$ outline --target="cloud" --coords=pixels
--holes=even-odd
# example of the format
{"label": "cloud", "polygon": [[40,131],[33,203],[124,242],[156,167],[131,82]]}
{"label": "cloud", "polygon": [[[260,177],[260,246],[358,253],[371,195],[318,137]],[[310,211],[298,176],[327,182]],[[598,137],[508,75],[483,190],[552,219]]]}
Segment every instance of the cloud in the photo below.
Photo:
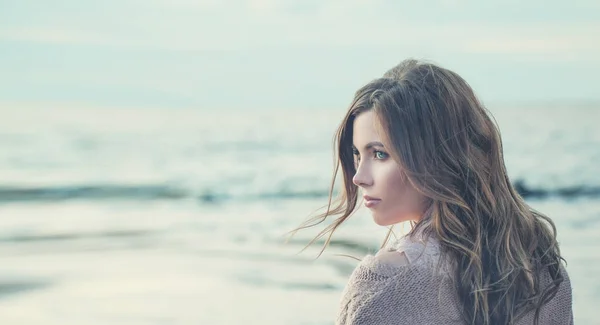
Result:
{"label": "cloud", "polygon": [[218,29],[209,22],[193,24],[186,22],[168,22],[164,28],[133,28],[129,31],[107,31],[49,27],[26,27],[5,29],[0,32],[0,40],[58,44],[89,45],[136,49],[175,51],[245,51],[292,48],[312,48],[324,50],[347,47],[375,47],[411,51],[444,51],[448,53],[471,53],[529,55],[533,54],[571,58],[600,56],[600,43],[590,41],[600,34],[600,24],[565,24],[561,26],[540,23],[515,25],[509,27],[477,24],[445,24],[437,25],[395,22],[384,22],[377,24],[360,23],[348,24],[335,20],[313,19],[308,27],[305,21],[296,17],[272,17],[259,22],[249,19],[245,21],[238,20],[238,27],[225,27]]}
{"label": "cloud", "polygon": [[59,28],[52,26],[45,27],[25,26],[21,27],[5,28],[0,31],[0,41],[13,41],[39,43],[64,44],[83,44],[106,45],[111,43],[110,38],[93,32],[86,32],[72,28]]}
{"label": "cloud", "polygon": [[[600,55],[600,43],[594,41],[600,33],[600,22],[582,23],[575,21],[558,23],[549,21],[515,22],[506,23],[479,21],[466,14],[464,20],[450,20],[432,21],[423,16],[418,7],[398,6],[386,1],[304,1],[301,8],[296,1],[282,0],[217,1],[213,0],[157,0],[146,2],[136,0],[123,3],[121,10],[97,10],[101,13],[81,11],[76,18],[62,11],[51,12],[45,24],[14,23],[1,29],[0,40],[59,44],[90,45],[121,48],[187,52],[202,51],[252,51],[274,49],[312,48],[318,50],[374,47],[391,50],[402,50],[418,53],[441,52],[458,54],[467,53],[530,55],[534,54],[575,59]],[[460,12],[468,4],[456,1],[438,1],[430,12],[434,17],[445,8],[457,7]],[[412,9],[409,13],[401,9]]]}
{"label": "cloud", "polygon": [[473,35],[466,36],[463,46],[463,51],[467,53],[480,54],[496,54],[530,56],[534,59],[571,61],[575,60],[598,61],[600,54],[600,43],[591,41],[600,34],[600,23],[575,23],[558,25],[537,23],[523,26],[485,28]]}
{"label": "cloud", "polygon": [[[23,0],[0,15],[0,45],[8,48],[0,67],[6,77],[4,94],[10,98],[30,96],[36,90],[40,98],[62,93],[67,99],[75,85],[83,98],[96,96],[141,98],[149,102],[146,92],[159,94],[168,100],[174,98],[211,104],[223,101],[222,83],[243,102],[254,99],[263,89],[276,89],[278,104],[293,99],[306,102],[304,89],[322,93],[323,98],[315,96],[314,101],[323,102],[325,96],[341,96],[363,80],[384,71],[389,64],[405,56],[421,57],[465,71],[472,78],[480,78],[482,69],[501,76],[510,69],[534,69],[539,77],[551,70],[579,76],[582,72],[591,75],[600,68],[600,43],[595,41],[600,33],[600,22],[561,4],[551,4],[543,11],[546,16],[534,15],[534,5],[512,6],[464,1],[393,2],[380,0],[315,1],[270,0],[228,1],[206,0],[110,0],[100,3],[60,0],[42,10],[32,11],[33,0]],[[588,95],[595,91],[591,85],[573,86],[573,93]],[[541,89],[550,78],[536,77],[531,83]],[[544,96],[549,92],[540,90],[535,96]],[[515,88],[514,94],[520,95],[523,91]],[[502,94],[495,85],[492,91]],[[130,93],[120,94],[130,88]]]}

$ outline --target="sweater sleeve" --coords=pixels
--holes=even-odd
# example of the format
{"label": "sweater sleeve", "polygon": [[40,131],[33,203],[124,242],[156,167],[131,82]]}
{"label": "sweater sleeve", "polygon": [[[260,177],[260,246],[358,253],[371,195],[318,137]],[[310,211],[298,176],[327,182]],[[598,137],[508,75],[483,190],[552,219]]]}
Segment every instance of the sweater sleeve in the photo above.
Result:
{"label": "sweater sleeve", "polygon": [[[431,269],[422,265],[394,265],[384,262],[373,256],[367,256],[357,267],[352,274],[343,292],[339,310],[336,320],[336,325],[366,325],[441,324],[456,324],[458,319],[453,315],[447,292],[440,291]],[[442,304],[440,305],[438,298],[442,298]]]}
{"label": "sweater sleeve", "polygon": [[[359,266],[352,274],[343,292],[339,311],[335,325],[381,324],[385,324],[383,317],[379,309],[386,307],[380,303],[386,303],[382,297],[390,294],[383,291],[390,291],[390,278],[376,273],[364,266]],[[392,323],[389,318],[387,323]]]}
{"label": "sweater sleeve", "polygon": [[415,296],[407,290],[414,290],[411,280],[416,280],[408,277],[414,267],[410,265],[392,265],[382,262],[374,256],[368,255],[357,267],[351,275],[342,295],[339,312],[337,317],[336,324],[341,325],[358,325],[411,324],[409,315],[403,314],[402,304],[407,305],[407,299]]}

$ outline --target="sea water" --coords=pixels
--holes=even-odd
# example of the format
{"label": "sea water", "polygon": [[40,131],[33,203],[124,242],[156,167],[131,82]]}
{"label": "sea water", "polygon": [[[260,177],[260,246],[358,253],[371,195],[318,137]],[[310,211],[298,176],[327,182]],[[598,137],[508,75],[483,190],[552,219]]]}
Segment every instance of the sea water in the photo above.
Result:
{"label": "sea water", "polygon": [[[286,244],[286,233],[300,224],[312,212],[326,204],[333,168],[333,135],[345,109],[302,110],[130,109],[50,106],[14,109],[2,107],[0,123],[0,324],[332,324],[343,285],[357,261],[337,254],[357,256],[376,251],[388,230],[375,225],[364,207],[336,233],[329,248],[317,259],[323,241],[299,253],[324,224],[299,233]],[[600,324],[594,309],[600,301],[600,107],[575,105],[499,106],[489,107],[501,127],[508,173],[533,207],[552,217],[557,226],[559,240],[573,286],[575,320],[577,324]]]}

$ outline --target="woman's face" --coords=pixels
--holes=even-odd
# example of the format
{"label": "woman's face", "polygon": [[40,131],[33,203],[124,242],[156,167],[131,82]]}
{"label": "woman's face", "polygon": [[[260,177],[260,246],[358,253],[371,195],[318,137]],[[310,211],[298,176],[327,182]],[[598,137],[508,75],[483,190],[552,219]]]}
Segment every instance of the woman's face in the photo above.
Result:
{"label": "woman's face", "polygon": [[354,120],[353,129],[353,147],[356,169],[356,173],[353,178],[353,183],[360,187],[364,200],[364,204],[371,210],[374,220],[378,225],[386,226],[410,220],[419,221],[425,210],[425,197],[417,192],[404,177],[399,164],[390,157],[379,134],[376,126],[377,120],[375,115],[371,110],[358,115]]}

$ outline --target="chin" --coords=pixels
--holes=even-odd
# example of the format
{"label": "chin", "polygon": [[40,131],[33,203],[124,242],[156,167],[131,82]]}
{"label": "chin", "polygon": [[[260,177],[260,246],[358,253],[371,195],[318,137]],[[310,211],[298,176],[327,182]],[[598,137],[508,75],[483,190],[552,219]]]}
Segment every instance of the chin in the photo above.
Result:
{"label": "chin", "polygon": [[375,213],[373,213],[372,216],[375,223],[380,226],[389,226],[412,220],[417,221],[409,216],[405,215],[400,216],[400,217],[396,215],[396,216],[389,217],[378,215]]}
{"label": "chin", "polygon": [[373,219],[376,224],[380,226],[389,226],[399,222],[383,217],[379,217],[375,215],[373,215]]}

